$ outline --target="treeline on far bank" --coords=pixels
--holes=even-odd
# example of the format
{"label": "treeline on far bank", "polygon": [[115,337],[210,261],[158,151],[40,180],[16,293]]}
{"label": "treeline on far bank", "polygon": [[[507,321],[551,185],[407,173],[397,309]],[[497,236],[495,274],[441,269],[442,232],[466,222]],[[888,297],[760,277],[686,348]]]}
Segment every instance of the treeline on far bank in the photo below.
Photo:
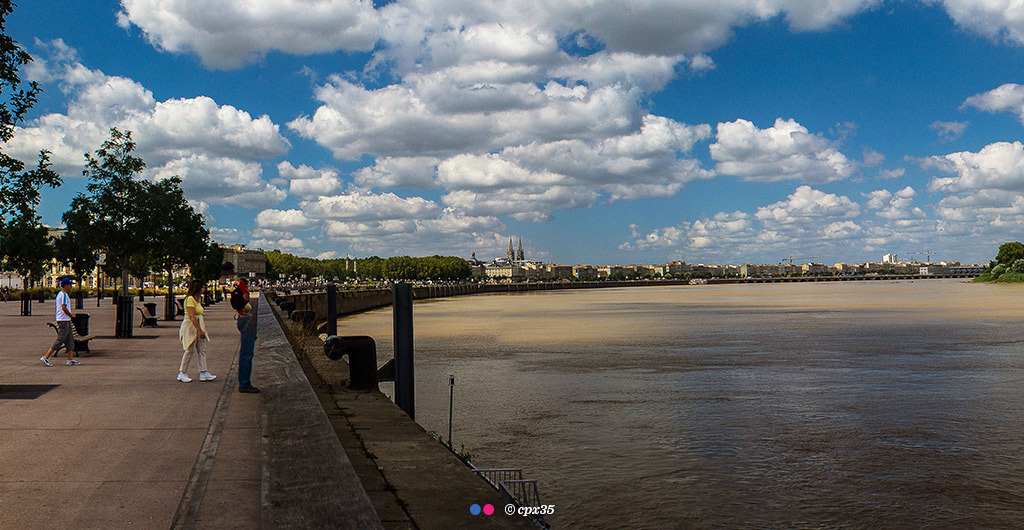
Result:
{"label": "treeline on far bank", "polygon": [[995,260],[991,261],[985,271],[973,281],[977,282],[1024,283],[1024,243],[1018,242],[1008,242],[1000,245]]}
{"label": "treeline on far bank", "polygon": [[351,258],[323,259],[300,257],[277,250],[266,252],[268,277],[274,280],[288,280],[299,279],[308,281],[317,278],[327,281],[390,280],[427,280],[450,281],[464,280],[472,277],[472,268],[462,257],[437,255],[425,257],[398,256],[386,258],[372,257],[355,259]]}

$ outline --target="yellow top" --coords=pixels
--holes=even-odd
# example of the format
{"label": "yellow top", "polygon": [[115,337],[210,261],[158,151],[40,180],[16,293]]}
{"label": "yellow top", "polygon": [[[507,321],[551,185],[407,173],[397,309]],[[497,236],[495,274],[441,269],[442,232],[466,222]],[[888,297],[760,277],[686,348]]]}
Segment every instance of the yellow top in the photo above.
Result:
{"label": "yellow top", "polygon": [[185,298],[184,307],[186,310],[190,307],[192,307],[196,316],[198,317],[203,315],[204,309],[202,304],[198,303],[196,299],[191,296]]}
{"label": "yellow top", "polygon": [[185,352],[198,338],[200,328],[206,336],[205,340],[209,341],[209,336],[206,331],[205,324],[203,317],[203,306],[190,296],[185,299],[184,304],[185,308],[192,307],[195,315],[199,323],[199,329],[196,328],[191,319],[186,315],[179,329],[179,338]]}

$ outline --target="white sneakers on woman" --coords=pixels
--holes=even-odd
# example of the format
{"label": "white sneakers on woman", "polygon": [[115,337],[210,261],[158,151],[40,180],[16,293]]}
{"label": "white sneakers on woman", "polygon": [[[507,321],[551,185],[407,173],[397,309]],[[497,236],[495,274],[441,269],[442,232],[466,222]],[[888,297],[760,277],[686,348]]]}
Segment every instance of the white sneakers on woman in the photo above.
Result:
{"label": "white sneakers on woman", "polygon": [[[206,371],[199,373],[199,379],[201,382],[206,381],[212,381],[218,377]],[[179,372],[176,380],[186,383],[193,381],[185,372]]]}

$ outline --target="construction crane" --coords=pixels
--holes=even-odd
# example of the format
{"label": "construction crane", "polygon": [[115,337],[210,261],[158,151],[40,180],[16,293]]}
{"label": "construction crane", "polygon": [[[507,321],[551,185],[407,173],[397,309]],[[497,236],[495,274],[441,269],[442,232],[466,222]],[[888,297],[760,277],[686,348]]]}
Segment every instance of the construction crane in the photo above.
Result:
{"label": "construction crane", "polygon": [[906,254],[911,255],[926,255],[927,262],[931,264],[931,255],[937,255],[938,253],[939,252],[934,252],[929,249],[928,250],[917,252],[909,252]]}

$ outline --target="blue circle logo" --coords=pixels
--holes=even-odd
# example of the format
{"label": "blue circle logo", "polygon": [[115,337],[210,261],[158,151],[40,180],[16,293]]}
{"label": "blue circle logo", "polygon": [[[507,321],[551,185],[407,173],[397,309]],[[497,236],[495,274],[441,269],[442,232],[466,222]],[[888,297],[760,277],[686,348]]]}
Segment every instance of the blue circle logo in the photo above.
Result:
{"label": "blue circle logo", "polygon": [[470,513],[475,516],[480,514],[482,510],[481,506],[477,504],[472,504],[470,507]]}

